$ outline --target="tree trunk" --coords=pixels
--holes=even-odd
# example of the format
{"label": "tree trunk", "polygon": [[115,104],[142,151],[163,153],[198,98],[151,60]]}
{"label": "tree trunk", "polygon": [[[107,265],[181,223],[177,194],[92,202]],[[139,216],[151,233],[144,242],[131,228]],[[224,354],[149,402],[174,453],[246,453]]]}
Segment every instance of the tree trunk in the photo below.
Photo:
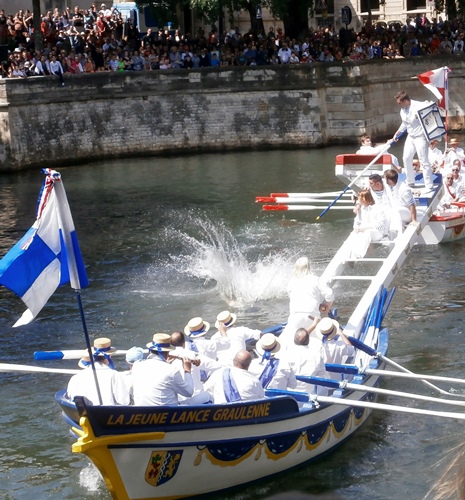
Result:
{"label": "tree trunk", "polygon": [[290,0],[288,14],[283,20],[285,37],[298,38],[307,34],[308,32],[308,15],[307,2],[303,2],[300,0]]}
{"label": "tree trunk", "polygon": [[247,8],[249,15],[250,21],[250,25],[255,38],[262,30],[264,34],[264,27],[263,20],[262,18],[258,19],[257,18],[257,6],[251,3],[248,3],[248,7]]}
{"label": "tree trunk", "polygon": [[41,31],[41,17],[40,4],[40,0],[32,0],[33,14],[34,41],[35,52],[43,50],[43,39]]}

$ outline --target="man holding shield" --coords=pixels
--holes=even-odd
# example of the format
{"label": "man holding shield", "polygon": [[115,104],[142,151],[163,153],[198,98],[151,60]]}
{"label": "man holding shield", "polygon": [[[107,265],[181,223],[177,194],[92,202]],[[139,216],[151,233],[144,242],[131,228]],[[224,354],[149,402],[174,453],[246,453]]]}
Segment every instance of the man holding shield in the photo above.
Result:
{"label": "man holding shield", "polygon": [[408,135],[404,146],[403,159],[403,165],[406,170],[407,176],[407,182],[411,188],[415,185],[415,172],[413,168],[413,158],[416,152],[418,157],[423,174],[425,186],[428,190],[433,190],[433,177],[431,165],[428,156],[428,152],[429,144],[424,132],[417,112],[424,107],[424,103],[419,101],[411,100],[408,94],[404,91],[400,91],[395,96],[396,102],[401,108],[400,114],[402,122],[400,126],[394,135],[392,140],[397,141],[399,137],[403,132],[407,131]]}

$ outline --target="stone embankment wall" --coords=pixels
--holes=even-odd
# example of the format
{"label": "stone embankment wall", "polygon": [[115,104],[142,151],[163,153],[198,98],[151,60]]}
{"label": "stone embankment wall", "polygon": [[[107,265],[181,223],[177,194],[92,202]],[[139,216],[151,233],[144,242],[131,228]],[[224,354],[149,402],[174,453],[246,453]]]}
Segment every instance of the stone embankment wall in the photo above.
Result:
{"label": "stone embankment wall", "polygon": [[362,63],[324,64],[284,66],[217,68],[187,71],[173,70],[133,73],[101,73],[65,77],[66,87],[61,87],[55,77],[0,80],[0,172],[38,166],[56,166],[106,158],[158,154],[274,147],[306,147],[353,143],[360,134],[368,131],[377,139],[390,137],[399,126],[399,109],[392,96],[399,90],[407,90],[413,99],[434,101],[434,96],[413,77],[423,72],[446,65],[450,67],[450,129],[460,131],[465,125],[465,96],[463,91],[465,80],[465,62],[462,58],[434,56],[420,59],[367,61]]}

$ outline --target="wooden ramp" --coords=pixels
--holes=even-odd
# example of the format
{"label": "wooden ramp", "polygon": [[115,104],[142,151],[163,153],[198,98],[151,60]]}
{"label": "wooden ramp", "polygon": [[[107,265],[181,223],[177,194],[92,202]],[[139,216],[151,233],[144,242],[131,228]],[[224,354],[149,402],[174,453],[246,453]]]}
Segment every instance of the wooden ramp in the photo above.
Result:
{"label": "wooden ramp", "polygon": [[[422,186],[411,188],[415,196],[417,212],[417,225],[410,224],[405,228],[404,232],[393,241],[387,241],[376,242],[371,244],[366,257],[347,261],[344,246],[345,242],[328,265],[322,276],[331,285],[337,282],[348,281],[367,281],[367,288],[365,292],[346,325],[344,329],[345,334],[359,338],[361,333],[361,329],[370,307],[382,286],[388,287],[391,283],[423,231],[438,204],[444,189],[439,178],[432,191],[428,191]],[[378,270],[367,276],[367,263],[370,265],[368,269],[378,266]]]}

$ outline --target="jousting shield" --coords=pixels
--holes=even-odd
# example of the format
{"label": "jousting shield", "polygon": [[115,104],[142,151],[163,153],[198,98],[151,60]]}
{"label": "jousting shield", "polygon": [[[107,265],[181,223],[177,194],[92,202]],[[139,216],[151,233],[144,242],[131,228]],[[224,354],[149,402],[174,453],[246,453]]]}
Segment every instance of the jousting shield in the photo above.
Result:
{"label": "jousting shield", "polygon": [[418,117],[426,137],[429,142],[440,137],[446,133],[446,129],[437,104],[433,103],[428,103],[425,107],[421,108],[418,112]]}

